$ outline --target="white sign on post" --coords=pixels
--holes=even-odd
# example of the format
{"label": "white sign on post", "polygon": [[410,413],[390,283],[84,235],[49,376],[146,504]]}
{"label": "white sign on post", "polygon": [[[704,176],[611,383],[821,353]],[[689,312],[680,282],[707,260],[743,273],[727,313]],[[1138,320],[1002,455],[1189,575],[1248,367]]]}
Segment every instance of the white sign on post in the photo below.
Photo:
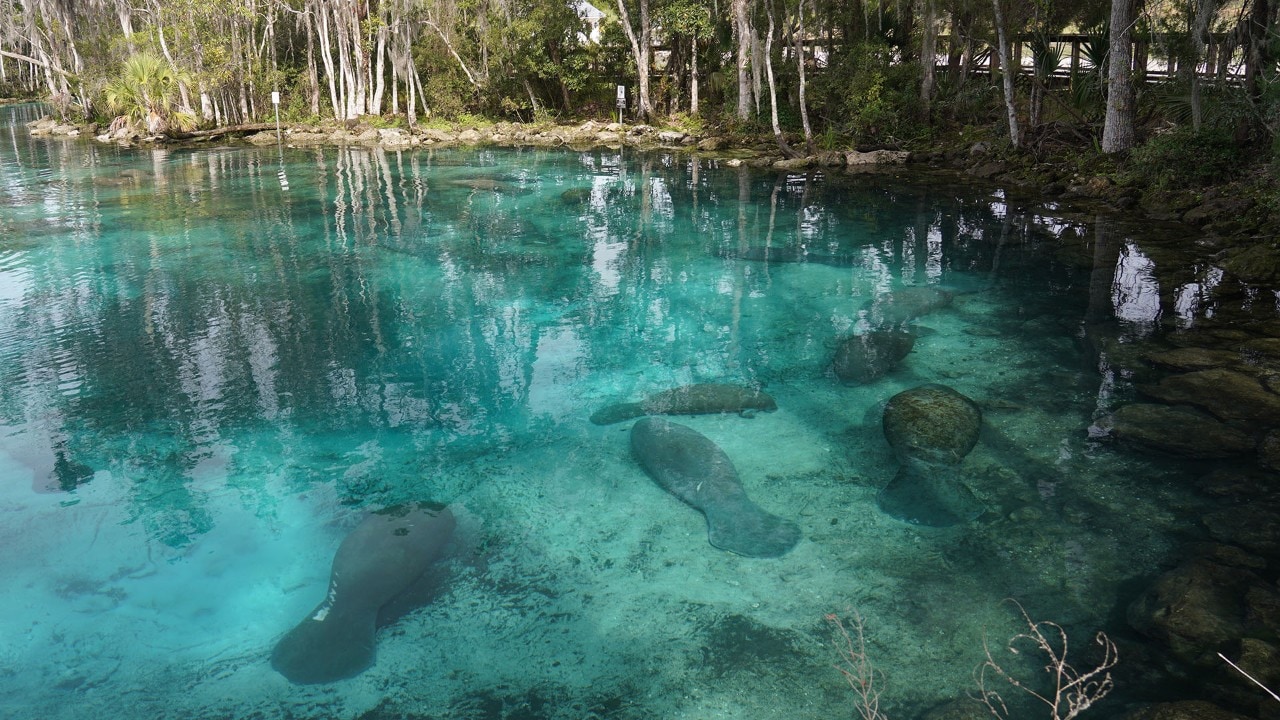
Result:
{"label": "white sign on post", "polygon": [[279,105],[280,101],[280,93],[277,91],[273,91],[271,94],[271,100],[274,105]]}
{"label": "white sign on post", "polygon": [[624,85],[617,85],[617,106],[621,109],[625,109],[626,105],[626,90]]}

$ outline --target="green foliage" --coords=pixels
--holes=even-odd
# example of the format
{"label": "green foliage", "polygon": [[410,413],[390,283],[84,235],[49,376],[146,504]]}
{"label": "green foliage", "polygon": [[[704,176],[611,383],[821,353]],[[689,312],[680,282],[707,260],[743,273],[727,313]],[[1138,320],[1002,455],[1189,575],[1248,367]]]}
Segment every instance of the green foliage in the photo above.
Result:
{"label": "green foliage", "polygon": [[812,100],[815,113],[824,118],[826,126],[863,144],[897,144],[917,140],[927,132],[927,127],[919,123],[919,67],[914,63],[892,63],[894,53],[887,44],[873,42],[856,44],[834,56],[826,72],[816,78],[812,84]]}
{"label": "green foliage", "polygon": [[179,84],[188,80],[164,60],[150,53],[142,52],[133,55],[124,62],[120,75],[110,80],[103,91],[103,99],[107,108],[132,122],[145,125],[150,132],[162,133],[172,129],[186,130],[195,126],[195,115],[178,107]]}
{"label": "green foliage", "polygon": [[1206,127],[1197,132],[1188,127],[1179,127],[1170,132],[1157,135],[1132,152],[1130,166],[1132,170],[1143,175],[1153,187],[1172,190],[1199,187],[1234,176],[1244,159],[1244,149],[1237,144],[1232,134],[1222,129]]}

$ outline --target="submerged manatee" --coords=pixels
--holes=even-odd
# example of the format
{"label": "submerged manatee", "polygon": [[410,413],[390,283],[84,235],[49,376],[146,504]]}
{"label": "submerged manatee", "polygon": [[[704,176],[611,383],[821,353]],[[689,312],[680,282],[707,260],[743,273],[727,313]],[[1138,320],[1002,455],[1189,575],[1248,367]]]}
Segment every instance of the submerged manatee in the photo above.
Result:
{"label": "submerged manatee", "polygon": [[933,286],[909,286],[880,294],[866,306],[873,320],[881,324],[894,325],[906,323],[937,310],[947,307],[952,303],[954,296],[952,292]]}
{"label": "submerged manatee", "polygon": [[844,268],[858,267],[864,264],[863,259],[860,255],[850,254],[834,254],[815,252],[797,248],[751,247],[729,257],[739,259],[755,261],[786,263],[812,263]]}
{"label": "submerged manatee", "polygon": [[984,509],[960,478],[954,467],[976,446],[981,428],[981,411],[972,400],[951,388],[941,385],[929,384],[899,393],[889,400],[884,410],[883,431],[901,464],[897,474],[879,494],[878,503],[883,511],[902,520],[922,525],[945,526],[957,524],[977,517]]}
{"label": "submerged manatee", "polygon": [[886,438],[901,463],[911,458],[937,464],[956,464],[973,449],[977,442],[981,428],[981,410],[973,400],[949,387],[937,384],[926,384],[897,394],[887,402],[883,416],[883,430]]}
{"label": "submerged manatee", "polygon": [[625,403],[612,405],[598,411],[591,416],[591,422],[597,425],[607,425],[647,415],[659,415],[663,414],[680,415],[712,414],[730,412],[741,413],[752,410],[774,411],[777,407],[773,397],[757,389],[737,385],[702,383],[683,386],[657,393],[638,403]]}
{"label": "submerged manatee", "polygon": [[376,628],[402,614],[406,604],[398,598],[411,595],[421,600],[421,588],[432,586],[429,568],[440,556],[454,530],[455,520],[448,508],[435,508],[422,504],[391,508],[371,514],[343,540],[334,558],[328,590],[324,601],[306,618],[283,637],[272,652],[271,666],[291,681],[299,684],[324,683],[352,677],[367,669],[373,661]]}
{"label": "submerged manatee", "polygon": [[630,433],[632,450],[639,462],[656,483],[706,516],[709,543],[720,549],[751,557],[771,558],[785,554],[800,540],[799,527],[792,522],[766,512],[748,498],[727,455],[709,439],[692,429],[660,418],[646,417],[636,422]]}
{"label": "submerged manatee", "polygon": [[877,330],[849,337],[838,346],[833,361],[833,369],[837,377],[845,383],[868,383],[885,375],[910,353],[914,345],[915,338],[913,334],[899,330]]}

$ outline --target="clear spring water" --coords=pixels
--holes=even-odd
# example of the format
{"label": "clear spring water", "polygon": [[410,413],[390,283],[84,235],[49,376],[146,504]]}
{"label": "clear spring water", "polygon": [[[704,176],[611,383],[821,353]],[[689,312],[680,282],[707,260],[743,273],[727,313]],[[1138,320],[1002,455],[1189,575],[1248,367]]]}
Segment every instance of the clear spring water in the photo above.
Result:
{"label": "clear spring water", "polygon": [[[822,718],[850,716],[853,696],[832,663],[827,613],[862,613],[870,658],[883,673],[882,707],[899,719],[971,692],[985,634],[998,641],[1018,628],[1006,597],[1086,638],[1116,624],[1123,586],[1165,561],[1194,514],[1184,469],[1090,444],[1084,428],[1125,389],[1097,368],[1086,329],[1102,316],[1140,336],[1158,313],[1137,234],[1101,244],[1094,217],[1013,202],[998,191],[897,173],[786,175],[631,151],[292,149],[120,149],[82,141],[31,139],[23,126],[38,107],[0,109],[0,715],[25,718]],[[327,685],[293,686],[267,664],[273,644],[323,598],[334,550],[365,509],[412,500],[448,502],[459,519],[458,551],[444,595],[378,634],[376,665],[355,678]],[[702,516],[652,483],[629,453],[627,423],[600,428],[586,419],[601,406],[704,380],[760,386],[777,399],[777,412],[674,418],[713,439],[730,457],[756,503],[799,524],[804,540],[780,559],[750,559],[711,548]],[[929,381],[953,386],[983,406],[987,431],[963,468],[989,512],[970,524],[938,529],[905,524],[879,511],[875,495],[897,470],[879,421],[886,399]],[[915,319],[916,348],[895,372],[869,385],[843,386],[828,370],[837,340],[873,326],[886,298],[918,284],[949,288],[955,303]],[[743,249],[767,245],[854,258],[846,267],[734,259]]]}

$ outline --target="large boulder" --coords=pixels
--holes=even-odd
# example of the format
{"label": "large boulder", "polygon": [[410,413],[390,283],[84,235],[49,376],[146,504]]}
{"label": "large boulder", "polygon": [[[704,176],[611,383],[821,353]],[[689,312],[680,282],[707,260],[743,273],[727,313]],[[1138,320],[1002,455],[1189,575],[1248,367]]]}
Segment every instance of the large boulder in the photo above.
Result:
{"label": "large boulder", "polygon": [[901,463],[913,460],[947,465],[959,463],[976,445],[981,427],[981,411],[974,401],[950,387],[937,384],[928,384],[898,393],[887,402],[883,416],[883,430],[886,438]]}

